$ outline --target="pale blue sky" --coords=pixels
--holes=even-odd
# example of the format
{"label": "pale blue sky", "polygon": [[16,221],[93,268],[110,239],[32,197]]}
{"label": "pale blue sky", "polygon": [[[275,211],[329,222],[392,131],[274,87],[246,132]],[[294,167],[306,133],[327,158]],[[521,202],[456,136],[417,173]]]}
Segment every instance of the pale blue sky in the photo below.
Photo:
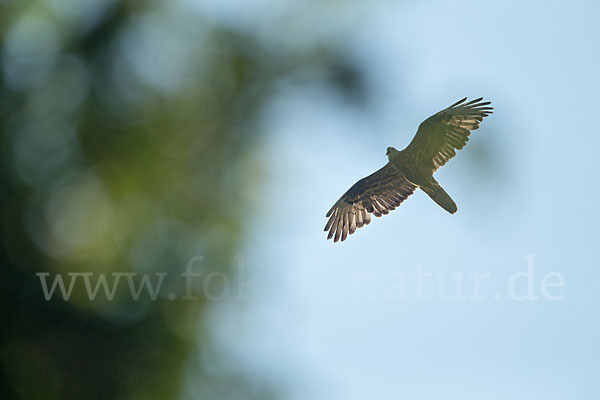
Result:
{"label": "pale blue sky", "polygon": [[[300,14],[317,25],[299,23],[273,39],[268,30],[277,28],[277,17],[269,18],[269,2],[265,1],[263,11],[231,16],[225,7],[210,15],[236,21],[281,45],[315,41],[324,37],[337,42],[366,70],[371,102],[364,112],[316,82],[284,82],[264,112],[262,125],[268,136],[260,154],[266,165],[267,180],[249,243],[242,257],[259,290],[258,294],[241,306],[237,300],[217,305],[218,333],[227,352],[251,372],[283,388],[288,399],[580,399],[596,399],[600,394],[599,372],[600,338],[597,310],[600,303],[600,274],[595,252],[599,244],[597,147],[600,143],[596,119],[600,105],[600,49],[598,45],[600,8],[595,1],[541,2],[422,1],[409,4],[379,2],[321,7],[317,2]],[[386,146],[405,147],[423,119],[466,95],[492,100],[496,113],[486,120],[463,151],[435,175],[458,204],[458,214],[448,215],[421,192],[413,195],[399,209],[358,232],[340,245],[324,239],[325,212],[350,185],[384,165]],[[464,277],[465,293],[470,294],[469,274],[490,272],[491,278],[480,287],[484,300],[446,301],[434,295],[432,300],[418,299],[411,276],[419,270],[444,274],[451,293],[454,271]],[[527,269],[526,255],[533,255],[535,295],[539,296],[543,275],[555,271],[565,277],[565,285],[550,292],[566,297],[562,300],[515,301],[508,298],[506,287],[511,275]],[[407,300],[391,298],[398,274],[406,279]],[[285,14],[285,5],[274,16]],[[438,290],[430,283],[424,290]]]}

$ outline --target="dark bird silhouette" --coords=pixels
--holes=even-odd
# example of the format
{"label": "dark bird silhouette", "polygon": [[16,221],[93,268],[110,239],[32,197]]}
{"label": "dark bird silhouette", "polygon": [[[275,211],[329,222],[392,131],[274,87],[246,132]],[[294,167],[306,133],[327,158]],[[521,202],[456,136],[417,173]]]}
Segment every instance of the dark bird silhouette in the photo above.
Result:
{"label": "dark bird silhouette", "polygon": [[470,131],[478,129],[483,118],[491,114],[493,109],[490,102],[482,102],[482,97],[465,103],[468,98],[464,98],[430,117],[421,123],[414,138],[404,150],[399,151],[392,147],[387,148],[388,163],[376,172],[356,182],[334,205],[325,216],[329,218],[324,230],[329,231],[327,239],[334,238],[334,242],[343,241],[358,228],[368,225],[371,220],[371,213],[378,217],[385,215],[397,207],[419,187],[439,205],[451,214],[457,212],[457,207],[453,200],[433,177],[433,173],[456,155],[455,151],[463,148],[469,139]]}

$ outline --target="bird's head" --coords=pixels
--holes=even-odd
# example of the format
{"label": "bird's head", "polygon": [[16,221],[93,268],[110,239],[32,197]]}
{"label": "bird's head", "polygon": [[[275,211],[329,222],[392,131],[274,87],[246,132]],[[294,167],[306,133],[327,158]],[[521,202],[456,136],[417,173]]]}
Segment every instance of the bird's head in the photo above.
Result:
{"label": "bird's head", "polygon": [[388,156],[388,157],[398,151],[396,149],[392,147],[388,147],[386,152],[386,156]]}

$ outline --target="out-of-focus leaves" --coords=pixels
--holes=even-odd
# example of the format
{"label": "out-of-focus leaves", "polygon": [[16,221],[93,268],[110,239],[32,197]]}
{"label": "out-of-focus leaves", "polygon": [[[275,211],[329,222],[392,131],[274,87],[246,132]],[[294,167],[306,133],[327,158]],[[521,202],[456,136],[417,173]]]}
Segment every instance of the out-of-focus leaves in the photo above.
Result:
{"label": "out-of-focus leaves", "polygon": [[[89,0],[75,3],[57,0],[46,2],[3,2],[0,20],[0,160],[1,278],[0,283],[2,326],[0,337],[1,397],[34,399],[73,398],[166,399],[180,395],[186,398],[269,398],[272,391],[237,371],[213,370],[209,364],[191,362],[190,354],[211,351],[204,318],[207,286],[192,286],[195,301],[185,301],[186,287],[181,275],[189,261],[200,255],[202,273],[216,272],[228,277],[251,208],[250,199],[260,180],[253,151],[261,136],[253,121],[271,87],[281,77],[308,66],[330,70],[331,81],[352,96],[360,97],[361,86],[358,72],[323,52],[298,54],[271,49],[247,35],[205,23],[200,15],[189,12],[178,2],[112,1]],[[49,272],[49,283],[58,274],[93,273],[92,286],[100,274],[127,273],[167,274],[161,292],[155,301],[147,297],[132,299],[126,286],[120,285],[111,301],[101,293],[91,302],[83,284],[75,284],[70,300],[45,300],[37,272]],[[184,374],[193,374],[192,393],[180,393]],[[218,285],[207,287],[214,292],[224,289]]]}

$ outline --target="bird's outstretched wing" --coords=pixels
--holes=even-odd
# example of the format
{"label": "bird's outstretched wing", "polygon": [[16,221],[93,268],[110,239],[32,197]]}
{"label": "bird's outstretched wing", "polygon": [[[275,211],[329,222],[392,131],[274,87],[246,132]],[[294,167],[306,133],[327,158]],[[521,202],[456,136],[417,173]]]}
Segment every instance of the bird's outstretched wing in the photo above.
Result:
{"label": "bird's outstretched wing", "polygon": [[389,163],[376,172],[356,182],[335,204],[326,215],[329,219],[324,230],[329,231],[328,239],[334,238],[335,243],[341,238],[343,242],[349,234],[353,234],[357,229],[371,222],[371,213],[378,217],[387,214],[396,208],[409,196],[414,192],[416,186],[407,180]]}
{"label": "bird's outstretched wing", "polygon": [[430,117],[421,123],[414,138],[405,150],[409,156],[423,166],[435,171],[456,155],[455,151],[463,148],[469,139],[470,131],[478,129],[481,121],[492,112],[493,108],[489,106],[491,102],[482,102],[482,97],[465,103],[468,98],[464,98]]}

